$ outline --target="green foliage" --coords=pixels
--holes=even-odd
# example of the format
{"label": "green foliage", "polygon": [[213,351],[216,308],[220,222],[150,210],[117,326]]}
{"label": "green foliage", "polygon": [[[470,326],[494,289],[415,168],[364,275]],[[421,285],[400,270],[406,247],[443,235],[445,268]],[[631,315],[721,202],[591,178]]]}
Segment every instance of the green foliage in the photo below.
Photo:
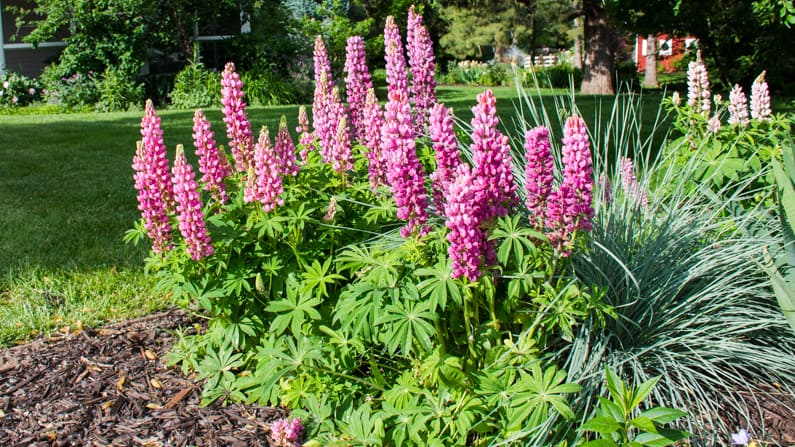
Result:
{"label": "green foliage", "polygon": [[15,108],[28,105],[38,100],[42,97],[42,88],[36,80],[30,79],[23,75],[8,71],[4,71],[0,73],[0,102],[0,109],[5,108]]}
{"label": "green foliage", "polygon": [[572,87],[578,90],[582,80],[582,70],[576,69],[573,65],[566,63],[554,65],[550,67],[540,67],[533,70],[524,71],[524,76],[526,85],[533,86],[537,84],[543,88],[567,88]]}
{"label": "green foliage", "polygon": [[584,443],[583,447],[627,447],[634,446],[663,447],[674,444],[690,436],[688,432],[662,427],[686,415],[686,413],[672,408],[656,407],[640,412],[639,406],[645,401],[659,381],[660,377],[655,377],[635,387],[624,383],[617,374],[608,368],[606,372],[607,389],[612,399],[599,397],[600,404],[596,412],[597,416],[585,422],[579,430],[599,433],[601,438]]}
{"label": "green foliage", "polygon": [[459,62],[449,62],[446,74],[440,77],[440,82],[447,84],[459,84],[483,86],[501,86],[512,85],[513,79],[511,68],[503,64],[495,64],[491,65],[475,61],[463,61]]}
{"label": "green foliage", "polygon": [[220,101],[220,75],[216,72],[207,69],[201,64],[187,64],[176,76],[173,89],[169,95],[172,107],[179,109],[188,109],[208,107],[212,105],[217,105]]}
{"label": "green foliage", "polygon": [[297,81],[284,80],[286,79],[270,69],[261,68],[244,72],[241,77],[246,87],[246,94],[249,101],[252,105],[284,105],[311,102],[311,89]]}
{"label": "green foliage", "polygon": [[96,105],[97,110],[106,112],[111,111],[123,111],[132,108],[141,108],[143,101],[143,85],[136,82],[135,79],[124,72],[115,68],[109,67],[105,71],[97,84],[100,95],[99,101]]}
{"label": "green foliage", "polygon": [[81,110],[91,110],[99,100],[101,94],[99,88],[99,84],[93,71],[89,71],[85,73],[78,72],[61,74],[61,67],[54,65],[46,67],[40,78],[47,92],[48,102],[70,109]]}

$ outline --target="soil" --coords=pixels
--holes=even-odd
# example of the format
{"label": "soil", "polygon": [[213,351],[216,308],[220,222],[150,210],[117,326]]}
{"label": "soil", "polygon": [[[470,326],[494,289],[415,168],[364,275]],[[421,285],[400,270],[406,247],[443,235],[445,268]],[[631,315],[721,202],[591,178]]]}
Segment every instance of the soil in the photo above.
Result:
{"label": "soil", "polygon": [[[0,446],[141,446],[150,447],[185,446],[270,446],[269,422],[288,415],[287,410],[253,405],[220,405],[200,406],[201,384],[182,375],[178,369],[166,367],[163,357],[176,340],[171,330],[182,327],[189,333],[198,322],[182,311],[174,309],[101,328],[65,332],[59,337],[38,340],[28,344],[0,351]],[[763,419],[766,430],[760,438],[769,445],[795,445],[795,397],[773,385],[762,387],[765,392],[756,394],[757,406],[751,417],[750,427],[760,427]],[[734,421],[737,428],[750,426],[745,418],[727,406],[722,416]]]}
{"label": "soil", "polygon": [[179,327],[191,328],[195,322],[182,311],[171,310],[99,329],[69,332],[52,339],[42,340],[0,351],[0,446],[256,446],[270,446],[269,422],[287,415],[287,410],[251,405],[199,405],[201,389],[196,382],[183,376],[178,369],[166,367],[163,358],[176,339],[169,330]]}

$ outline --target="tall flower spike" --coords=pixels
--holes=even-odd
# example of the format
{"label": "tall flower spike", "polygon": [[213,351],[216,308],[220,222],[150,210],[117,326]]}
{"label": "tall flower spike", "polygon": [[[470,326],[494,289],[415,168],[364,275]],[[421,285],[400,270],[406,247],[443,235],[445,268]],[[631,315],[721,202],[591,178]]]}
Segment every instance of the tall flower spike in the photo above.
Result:
{"label": "tall flower spike", "polygon": [[544,225],[544,217],[548,198],[552,191],[554,165],[549,138],[549,130],[545,127],[541,126],[527,131],[525,135],[525,144],[526,160],[525,169],[526,205],[529,211],[528,217],[533,227],[538,230],[542,229]]}
{"label": "tall flower spike", "polygon": [[729,113],[728,123],[731,125],[736,124],[740,126],[746,126],[749,122],[749,114],[748,110],[747,99],[741,87],[736,83],[730,92],[728,109]]}
{"label": "tall flower spike", "polygon": [[428,220],[426,192],[424,182],[424,170],[417,156],[414,137],[411,125],[411,112],[409,100],[405,90],[396,89],[389,93],[389,101],[387,102],[382,131],[382,146],[383,154],[387,162],[387,179],[392,191],[397,208],[397,217],[408,222],[401,230],[401,235],[406,238],[411,234],[417,232],[421,235],[427,231],[425,224]]}
{"label": "tall flower spike", "polygon": [[348,125],[348,116],[346,108],[339,96],[339,90],[335,87],[332,92],[330,103],[329,124],[333,124],[332,133],[330,136],[330,144],[325,148],[321,148],[321,154],[325,162],[332,164],[332,168],[339,173],[352,169],[353,165],[350,132]]}
{"label": "tall flower spike", "polygon": [[760,121],[764,121],[769,120],[772,114],[770,103],[770,96],[767,82],[764,80],[765,76],[765,70],[753,81],[752,88],[750,105],[751,113],[751,117]]}
{"label": "tall flower spike", "polygon": [[635,204],[645,208],[647,204],[647,195],[638,181],[634,173],[634,168],[633,161],[629,158],[621,158],[620,163],[620,169],[622,189],[628,198],[635,202]]}
{"label": "tall flower spike", "polygon": [[147,234],[152,241],[152,248],[155,253],[161,253],[169,250],[172,246],[172,228],[170,222],[169,213],[173,205],[173,187],[169,171],[169,167],[160,119],[157,115],[151,100],[147,100],[144,115],[141,122],[141,131],[142,139],[137,148],[133,161],[135,187],[138,192],[137,198]]}
{"label": "tall flower spike", "polygon": [[384,112],[377,100],[374,89],[368,89],[364,107],[364,126],[365,132],[363,145],[367,148],[368,168],[368,175],[370,186],[374,190],[383,185],[387,185],[386,168],[386,161],[381,149],[381,134],[384,123]]}
{"label": "tall flower spike", "polygon": [[304,430],[301,419],[299,418],[295,418],[289,421],[286,419],[279,419],[274,422],[271,427],[271,437],[275,446],[282,447],[299,447],[300,443],[299,440]]}
{"label": "tall flower spike", "polygon": [[246,202],[258,201],[263,205],[263,209],[268,212],[285,203],[280,195],[284,192],[279,162],[271,144],[267,127],[262,127],[254,154],[254,165],[249,171],[244,196]]}
{"label": "tall flower spike", "polygon": [[427,29],[422,23],[422,16],[414,12],[414,4],[409,9],[407,32],[407,47],[410,70],[412,75],[411,88],[411,100],[414,105],[414,129],[417,134],[423,134],[427,128],[431,108],[436,102],[435,58],[433,50],[433,44]]}
{"label": "tall flower spike", "polygon": [[496,110],[496,99],[491,90],[486,90],[477,96],[478,104],[472,108],[473,115],[472,122],[472,158],[474,166],[473,174],[486,180],[488,187],[485,209],[487,219],[505,216],[518,201],[515,190],[515,184],[512,171],[512,158],[508,138],[497,129],[498,121]]}
{"label": "tall flower spike", "polygon": [[173,177],[174,191],[179,223],[179,230],[185,240],[187,251],[191,258],[196,261],[213,254],[214,250],[202,213],[202,205],[199,190],[192,167],[187,162],[182,145],[178,145],[174,165],[172,171]]}
{"label": "tall flower spike", "polygon": [[364,108],[366,99],[367,91],[373,88],[371,77],[369,70],[366,64],[366,58],[364,40],[359,36],[352,36],[347,39],[345,69],[347,75],[345,79],[346,87],[347,99],[351,124],[354,138],[360,142],[364,141],[366,129],[364,126]]}
{"label": "tall flower spike", "polygon": [[250,123],[246,114],[246,104],[243,98],[243,84],[235,70],[234,64],[230,62],[226,64],[221,80],[223,112],[229,140],[229,147],[235,162],[235,169],[240,172],[245,172],[250,165],[253,157],[253,136]]}
{"label": "tall flower spike", "polygon": [[454,180],[456,171],[461,162],[460,155],[455,135],[451,110],[441,104],[436,104],[431,108],[429,130],[436,160],[436,170],[430,175],[433,182],[433,196],[438,212],[443,210],[444,193],[447,183]]}
{"label": "tall flower spike", "polygon": [[702,115],[708,117],[711,109],[711,96],[707,70],[702,61],[699,53],[698,59],[689,63],[687,72],[688,84],[688,105],[694,112]]}
{"label": "tall flower spike", "polygon": [[337,123],[331,115],[332,100],[331,96],[334,85],[331,71],[331,67],[326,48],[323,42],[322,37],[318,35],[315,40],[314,53],[315,87],[312,110],[314,136],[317,138],[321,154],[329,150],[333,133],[336,131]]}
{"label": "tall flower spike", "polygon": [[289,132],[287,125],[286,116],[281,116],[279,127],[275,143],[275,153],[280,165],[280,172],[284,175],[289,175],[294,177],[298,175],[300,168],[297,162],[295,151],[295,146]]}
{"label": "tall flower spike", "polygon": [[211,126],[204,113],[199,108],[194,113],[193,137],[196,154],[199,159],[199,169],[202,174],[201,180],[205,190],[211,192],[213,199],[219,203],[226,203],[229,199],[224,182],[225,178],[231,175],[231,169],[225,156],[218,148],[214,139],[214,135]]}
{"label": "tall flower spike", "polygon": [[447,237],[449,243],[448,253],[452,266],[451,278],[465,277],[471,281],[475,281],[482,275],[483,263],[485,258],[489,257],[488,238],[486,231],[480,224],[482,220],[480,205],[485,188],[484,179],[474,175],[468,164],[460,164],[456,170],[454,179],[445,185],[444,204],[445,225],[449,230]]}
{"label": "tall flower spike", "polygon": [[406,70],[406,62],[399,29],[392,16],[387,16],[384,34],[386,71],[386,75],[388,95],[397,90],[404,92],[408,98],[408,78]]}
{"label": "tall flower spike", "polygon": [[590,231],[592,227],[591,220],[593,216],[592,200],[593,186],[593,174],[590,150],[590,145],[584,121],[578,116],[571,116],[565,123],[562,153],[563,159],[563,179],[559,189],[550,195],[546,214],[548,237],[561,254],[568,255],[575,231],[580,230]]}

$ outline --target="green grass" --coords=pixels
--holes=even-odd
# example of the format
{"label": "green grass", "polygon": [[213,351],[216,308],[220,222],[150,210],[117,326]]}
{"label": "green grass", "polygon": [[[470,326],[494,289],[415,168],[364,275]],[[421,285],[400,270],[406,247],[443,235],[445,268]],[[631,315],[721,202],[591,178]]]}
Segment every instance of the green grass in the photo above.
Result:
{"label": "green grass", "polygon": [[[137,316],[171,304],[170,298],[154,295],[152,283],[143,276],[142,266],[149,247],[123,244],[123,235],[139,216],[132,179],[131,161],[139,135],[140,112],[122,113],[81,113],[57,115],[18,115],[0,116],[0,217],[0,318],[0,346],[14,343],[67,326],[90,325]],[[171,152],[178,143],[185,144],[192,159],[192,111],[159,110],[166,144]],[[458,119],[466,124],[470,119],[476,96],[484,88],[443,86],[438,89],[439,99],[454,109]],[[286,115],[291,130],[296,126],[297,106],[249,108],[249,116],[255,130],[265,124],[275,131],[282,114]],[[519,136],[522,125],[516,120],[517,92],[513,87],[494,88],[505,130]],[[613,98],[577,97],[578,108],[589,123],[610,117]],[[207,110],[219,143],[226,143],[226,138],[220,109]],[[540,101],[549,106],[562,99],[545,89]],[[656,110],[660,98],[652,96],[643,102],[651,110]]]}

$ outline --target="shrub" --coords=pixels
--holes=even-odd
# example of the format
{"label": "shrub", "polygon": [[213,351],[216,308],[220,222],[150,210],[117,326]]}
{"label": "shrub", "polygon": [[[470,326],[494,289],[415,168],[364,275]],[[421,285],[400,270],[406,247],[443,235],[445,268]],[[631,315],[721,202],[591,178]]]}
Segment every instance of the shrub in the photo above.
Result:
{"label": "shrub", "polygon": [[74,73],[67,76],[62,76],[58,71],[58,67],[54,65],[50,65],[45,69],[40,78],[47,92],[47,98],[50,103],[62,106],[69,109],[93,109],[94,105],[99,101],[100,93],[95,76],[94,72],[82,73]]}
{"label": "shrub", "polygon": [[136,82],[136,80],[120,70],[112,68],[107,68],[97,83],[97,87],[99,91],[99,99],[95,106],[97,110],[106,112],[111,111],[122,111],[141,106],[143,99],[143,85]]}
{"label": "shrub", "polygon": [[40,99],[42,95],[42,89],[37,81],[16,73],[10,72],[0,72],[0,108],[15,108],[28,105]]}
{"label": "shrub", "polygon": [[564,63],[555,65],[548,67],[540,67],[533,70],[525,70],[524,73],[526,85],[535,85],[536,80],[541,88],[571,88],[578,89],[582,81],[582,71],[573,67],[573,65]]}
{"label": "shrub", "polygon": [[259,68],[244,72],[241,78],[247,87],[246,94],[249,101],[252,105],[281,105],[294,104],[311,101],[309,94],[310,89],[306,88],[300,89],[298,85],[294,84],[289,80],[271,70],[263,68]]}
{"label": "shrub", "polygon": [[220,74],[207,69],[201,64],[188,64],[176,75],[173,88],[169,95],[172,107],[179,109],[184,109],[201,108],[219,104],[220,98]]}

